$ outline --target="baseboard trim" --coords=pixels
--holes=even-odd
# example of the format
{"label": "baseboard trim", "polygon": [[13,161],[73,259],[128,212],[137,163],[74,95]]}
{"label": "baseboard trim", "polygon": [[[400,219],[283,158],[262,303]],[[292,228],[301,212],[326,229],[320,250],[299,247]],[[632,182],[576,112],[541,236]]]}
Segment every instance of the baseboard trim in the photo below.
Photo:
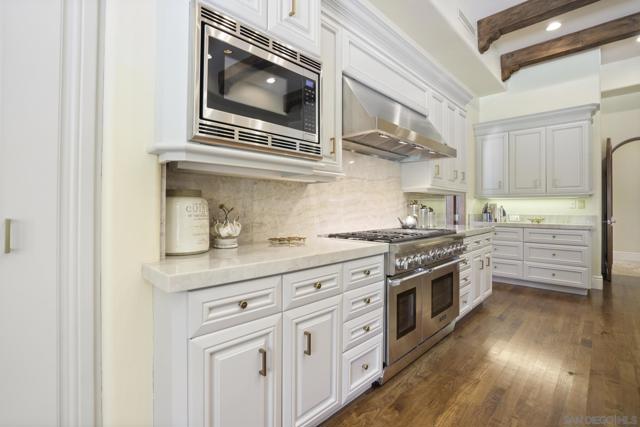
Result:
{"label": "baseboard trim", "polygon": [[614,261],[625,261],[640,262],[640,252],[617,251],[616,251],[613,252]]}
{"label": "baseboard trim", "polygon": [[592,277],[591,284],[591,288],[597,290],[602,290],[603,288],[603,277],[600,275],[593,275]]}
{"label": "baseboard trim", "polygon": [[546,284],[537,282],[532,282],[528,281],[494,276],[494,282],[504,283],[514,285],[534,288],[554,291],[558,292],[574,294],[584,296],[588,295],[588,289],[579,288],[575,288],[550,284]]}

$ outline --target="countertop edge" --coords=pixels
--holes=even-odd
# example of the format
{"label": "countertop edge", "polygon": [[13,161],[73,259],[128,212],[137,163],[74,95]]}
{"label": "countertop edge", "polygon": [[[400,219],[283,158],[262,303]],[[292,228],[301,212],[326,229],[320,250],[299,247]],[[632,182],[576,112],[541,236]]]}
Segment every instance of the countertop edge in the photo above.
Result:
{"label": "countertop edge", "polygon": [[[535,228],[562,229],[589,230],[593,230],[597,227],[592,224],[569,224],[547,223],[534,224],[530,223],[491,223],[491,227],[501,227],[524,228]],[[473,223],[472,226],[477,227],[482,227],[484,223]]]}

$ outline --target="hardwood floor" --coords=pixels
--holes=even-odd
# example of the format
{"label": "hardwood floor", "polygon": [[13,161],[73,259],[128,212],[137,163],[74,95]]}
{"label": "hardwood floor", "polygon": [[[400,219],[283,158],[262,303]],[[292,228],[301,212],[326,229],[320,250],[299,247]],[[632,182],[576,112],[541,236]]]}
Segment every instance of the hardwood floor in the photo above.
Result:
{"label": "hardwood floor", "polygon": [[[381,426],[527,426],[626,425],[640,425],[640,277],[614,276],[611,285],[605,284],[605,291],[592,291],[590,297],[584,297],[495,283],[492,296],[457,325],[455,331],[412,365],[380,387],[369,391],[326,422],[324,426],[372,427]],[[566,418],[586,416],[594,417],[615,416],[629,418]]]}

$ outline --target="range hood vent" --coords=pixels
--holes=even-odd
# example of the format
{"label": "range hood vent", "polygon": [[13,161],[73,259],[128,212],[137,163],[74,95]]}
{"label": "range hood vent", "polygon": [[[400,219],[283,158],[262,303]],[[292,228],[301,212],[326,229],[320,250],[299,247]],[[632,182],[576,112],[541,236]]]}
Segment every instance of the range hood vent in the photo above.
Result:
{"label": "range hood vent", "polygon": [[343,77],[343,148],[363,154],[373,155],[390,160],[407,161],[412,161],[430,158],[456,158],[456,150],[443,143],[442,137],[425,115],[415,111],[372,89],[348,77]]}

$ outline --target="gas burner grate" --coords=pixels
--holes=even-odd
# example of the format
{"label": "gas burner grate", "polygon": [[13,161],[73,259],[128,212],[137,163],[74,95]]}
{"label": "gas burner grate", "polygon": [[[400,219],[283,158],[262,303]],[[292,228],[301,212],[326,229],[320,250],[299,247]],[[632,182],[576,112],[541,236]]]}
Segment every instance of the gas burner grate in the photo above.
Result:
{"label": "gas burner grate", "polygon": [[397,243],[437,237],[456,233],[455,231],[446,229],[383,229],[381,230],[372,230],[353,232],[339,233],[329,234],[328,237],[345,239],[358,240],[373,241],[389,243]]}

